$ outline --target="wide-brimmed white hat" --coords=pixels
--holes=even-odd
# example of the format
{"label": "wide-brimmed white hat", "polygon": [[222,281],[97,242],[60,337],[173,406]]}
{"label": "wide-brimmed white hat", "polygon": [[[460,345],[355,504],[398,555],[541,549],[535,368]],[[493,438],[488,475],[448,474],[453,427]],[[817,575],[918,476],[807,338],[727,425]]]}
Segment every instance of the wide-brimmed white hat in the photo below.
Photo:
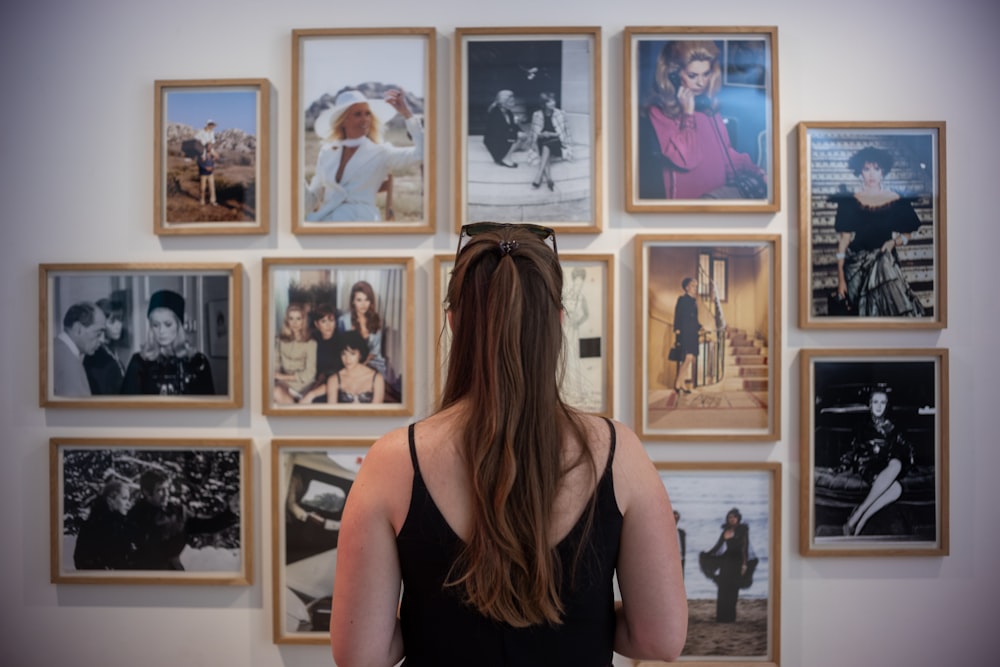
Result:
{"label": "wide-brimmed white hat", "polygon": [[338,94],[333,105],[323,110],[316,119],[314,126],[314,130],[319,137],[325,141],[333,138],[333,124],[350,106],[360,103],[364,103],[368,105],[373,114],[383,126],[398,113],[391,105],[381,98],[368,98],[361,91],[354,89],[348,89]]}

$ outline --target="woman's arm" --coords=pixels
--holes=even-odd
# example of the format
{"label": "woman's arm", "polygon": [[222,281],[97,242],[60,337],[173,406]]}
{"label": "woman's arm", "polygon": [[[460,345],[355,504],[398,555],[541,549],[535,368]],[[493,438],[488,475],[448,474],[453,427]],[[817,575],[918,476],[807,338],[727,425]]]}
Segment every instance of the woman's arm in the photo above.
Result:
{"label": "woman's arm", "polygon": [[847,283],[844,271],[844,265],[846,257],[846,251],[851,241],[853,234],[850,232],[840,232],[838,235],[838,243],[836,256],[836,260],[838,284],[837,291],[838,297],[842,299],[846,297],[847,291]]}
{"label": "woman's arm", "polygon": [[692,115],[683,115],[677,119],[669,119],[658,107],[651,107],[648,115],[658,142],[660,152],[676,169],[687,170],[695,168],[700,164],[703,158],[702,149],[697,140],[696,125],[696,117]]}
{"label": "woman's arm", "polygon": [[658,473],[635,434],[622,424],[616,424],[618,443],[613,469],[616,499],[624,517],[617,568],[617,575],[622,597],[621,605],[616,608],[615,651],[628,657],[672,661],[679,655],[684,644],[688,621],[686,596],[682,576],[675,523],[669,498]]}
{"label": "woman's arm", "polygon": [[344,510],[340,528],[330,627],[330,636],[334,660],[338,667],[391,667],[404,657],[404,647],[397,613],[401,583],[401,571],[396,544],[395,515],[408,503],[413,474],[406,443],[405,429],[399,429],[383,437],[372,446],[351,488]]}

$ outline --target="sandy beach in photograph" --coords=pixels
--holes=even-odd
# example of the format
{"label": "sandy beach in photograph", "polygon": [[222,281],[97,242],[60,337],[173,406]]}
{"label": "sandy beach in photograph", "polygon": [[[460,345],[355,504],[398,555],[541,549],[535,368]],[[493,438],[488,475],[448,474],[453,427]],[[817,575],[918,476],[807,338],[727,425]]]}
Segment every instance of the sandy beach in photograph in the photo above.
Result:
{"label": "sandy beach in photograph", "polygon": [[[687,639],[682,653],[683,657],[700,658],[721,656],[763,658],[767,656],[768,624],[766,599],[746,599],[740,598],[737,603],[737,619],[735,623],[715,623],[715,600],[688,600],[689,622]],[[636,663],[636,667],[654,667],[668,664],[659,662],[642,661]]]}

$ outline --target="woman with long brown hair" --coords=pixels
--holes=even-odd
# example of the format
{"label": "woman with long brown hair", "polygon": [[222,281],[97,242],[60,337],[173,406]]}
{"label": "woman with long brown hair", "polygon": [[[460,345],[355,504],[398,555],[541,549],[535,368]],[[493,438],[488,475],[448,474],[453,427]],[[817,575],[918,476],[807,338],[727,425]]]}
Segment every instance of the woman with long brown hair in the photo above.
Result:
{"label": "woman with long brown hair", "polygon": [[[671,505],[661,480],[634,432],[619,423],[573,410],[560,399],[562,277],[553,230],[539,226],[474,223],[463,227],[447,295],[448,320],[453,336],[441,406],[431,417],[385,435],[372,446],[348,496],[339,538],[331,624],[333,654],[337,665],[393,665],[403,658],[407,667],[530,665],[608,667],[614,651],[630,657],[669,660],[678,657],[686,635],[687,611]],[[615,603],[612,582],[616,569],[622,601]]]}

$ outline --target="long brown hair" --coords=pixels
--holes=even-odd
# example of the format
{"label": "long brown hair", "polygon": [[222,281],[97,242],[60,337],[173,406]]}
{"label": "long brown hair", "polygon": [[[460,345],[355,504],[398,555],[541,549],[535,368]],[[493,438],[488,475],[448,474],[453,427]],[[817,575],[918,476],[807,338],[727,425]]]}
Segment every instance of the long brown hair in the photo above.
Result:
{"label": "long brown hair", "polygon": [[373,288],[367,281],[358,281],[352,285],[348,306],[351,316],[352,327],[355,329],[360,329],[359,315],[354,306],[354,298],[357,293],[362,293],[367,297],[370,303],[368,311],[365,314],[365,324],[369,334],[375,334],[381,327],[381,318],[376,309],[376,300]]}
{"label": "long brown hair", "polygon": [[[560,622],[564,609],[560,592],[564,565],[549,540],[554,501],[568,469],[588,463],[596,480],[596,470],[581,420],[559,397],[562,341],[561,313],[562,270],[554,250],[532,233],[514,226],[475,235],[458,255],[446,296],[454,331],[441,409],[463,401],[470,407],[463,416],[460,436],[465,463],[472,485],[472,526],[470,535],[449,576],[448,585],[461,587],[466,601],[485,616],[517,627]],[[567,463],[563,456],[563,442],[574,436],[582,448],[580,456]],[[588,531],[594,505],[585,511]]]}

